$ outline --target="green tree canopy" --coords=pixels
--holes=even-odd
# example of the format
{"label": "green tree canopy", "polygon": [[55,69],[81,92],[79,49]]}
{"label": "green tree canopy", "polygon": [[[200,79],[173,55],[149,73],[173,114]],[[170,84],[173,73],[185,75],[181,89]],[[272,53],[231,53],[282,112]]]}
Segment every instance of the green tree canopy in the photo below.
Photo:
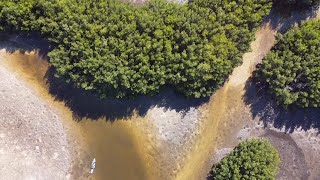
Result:
{"label": "green tree canopy", "polygon": [[276,100],[280,104],[286,107],[290,105],[293,105],[304,108],[309,107],[320,107],[320,20],[308,20],[299,27],[292,27],[288,32],[283,35],[279,35],[277,43],[271,52],[263,59],[263,63],[256,73],[256,79]]}
{"label": "green tree canopy", "polygon": [[220,163],[213,167],[212,172],[211,178],[217,180],[224,180],[228,179],[241,180],[239,179],[245,180],[260,179],[271,180],[275,179],[277,174],[279,170],[278,166],[280,162],[280,158],[278,153],[276,149],[266,140],[258,139],[252,139],[241,142],[228,156],[226,156]]}
{"label": "green tree canopy", "polygon": [[163,0],[152,0],[144,5],[138,6],[116,0],[2,0],[0,4],[0,25],[2,30],[17,30],[40,31],[50,42],[53,46],[53,50],[48,54],[51,63],[56,69],[56,76],[61,77],[81,88],[95,93],[102,97],[115,97],[120,98],[145,94],[155,94],[165,85],[171,86],[185,95],[198,98],[208,96],[221,85],[231,72],[233,68],[240,64],[243,53],[247,51],[254,36],[254,32],[265,15],[270,11],[272,0],[252,0],[248,1],[242,0],[195,0],[184,4],[170,3]]}

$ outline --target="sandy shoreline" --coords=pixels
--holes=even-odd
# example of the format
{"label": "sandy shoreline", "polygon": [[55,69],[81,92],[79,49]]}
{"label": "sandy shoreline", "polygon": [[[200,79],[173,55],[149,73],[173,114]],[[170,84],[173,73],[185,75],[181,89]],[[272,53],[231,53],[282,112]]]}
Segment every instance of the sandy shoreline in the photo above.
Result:
{"label": "sandy shoreline", "polygon": [[49,105],[45,103],[36,96],[34,91],[24,83],[17,79],[15,75],[7,70],[3,64],[3,57],[0,57],[0,124],[1,122],[0,131],[0,160],[1,164],[0,169],[1,178],[6,179],[44,179],[66,179],[70,178],[69,170],[70,170],[71,159],[69,150],[70,146],[68,142],[64,128],[60,118],[55,111],[51,109]]}
{"label": "sandy shoreline", "polygon": [[[162,96],[151,98],[141,98],[131,104],[122,103],[101,103],[96,105],[105,107],[100,108],[101,112],[121,110],[126,107],[138,110],[145,111],[142,116],[138,114],[125,117],[120,117],[110,120],[107,116],[96,119],[86,119],[76,124],[72,108],[66,107],[63,101],[56,100],[48,91],[43,78],[48,69],[48,65],[33,66],[27,63],[14,68],[15,64],[7,65],[4,61],[4,56],[0,55],[0,123],[0,154],[7,154],[0,157],[0,175],[6,179],[24,179],[29,178],[42,179],[46,177],[50,179],[87,179],[87,167],[94,156],[98,157],[97,174],[91,179],[105,179],[107,173],[111,179],[118,179],[130,177],[141,180],[148,179],[204,179],[212,164],[222,157],[243,139],[253,137],[265,137],[270,139],[278,149],[288,147],[288,151],[281,151],[283,159],[287,159],[283,165],[283,170],[280,179],[299,177],[313,179],[317,179],[320,175],[317,169],[320,165],[320,137],[312,130],[306,131],[296,131],[289,135],[272,128],[265,129],[257,123],[259,118],[253,116],[249,106],[244,102],[245,84],[255,66],[270,49],[274,43],[276,30],[272,28],[270,24],[266,24],[257,33],[257,38],[252,44],[252,52],[245,53],[243,65],[235,69],[228,82],[211,97],[210,101],[199,106],[188,108],[177,108],[174,104],[183,104],[187,102],[172,94],[164,96],[165,100],[170,100],[169,105],[163,105]],[[294,166],[290,158],[294,156],[301,166]],[[25,72],[16,72],[24,68],[35,68]],[[30,56],[17,55],[17,59]],[[14,55],[5,57],[9,61]],[[296,173],[288,174],[291,170]]]}
{"label": "sandy shoreline", "polygon": [[[287,179],[293,177],[293,179],[306,178],[318,180],[320,177],[318,169],[320,161],[318,157],[320,153],[320,147],[316,142],[320,137],[313,133],[310,138],[310,133],[297,130],[287,138],[282,139],[275,136],[278,133],[274,127],[271,134],[269,128],[265,128],[258,124],[260,117],[253,114],[253,108],[246,100],[246,93],[251,90],[247,88],[247,82],[253,71],[256,64],[260,62],[266,53],[268,53],[274,44],[277,31],[283,31],[292,25],[308,18],[310,13],[305,14],[296,14],[285,19],[273,14],[265,18],[265,22],[261,28],[256,32],[256,39],[251,45],[252,51],[243,55],[243,64],[235,69],[224,86],[215,92],[208,104],[203,107],[202,111],[206,116],[200,123],[201,129],[199,134],[196,138],[193,149],[188,154],[186,161],[181,170],[177,175],[177,179],[181,180],[188,179],[205,179],[211,167],[215,163],[225,155],[239,143],[241,139],[256,137],[265,137],[271,140],[278,149],[286,148],[286,144],[298,144],[280,152],[280,154],[285,161],[281,165],[281,170],[278,179]],[[293,157],[299,161],[304,163],[307,167],[297,165],[288,160]],[[250,130],[259,129],[259,133],[254,133]],[[238,138],[239,134],[244,133],[243,138]],[[300,138],[294,137],[298,131]],[[290,174],[282,172],[295,172]],[[246,128],[251,129],[246,133]],[[305,157],[299,157],[302,153]],[[284,131],[281,136],[285,136]],[[254,99],[259,97],[250,97]],[[318,131],[312,129],[309,131]],[[307,139],[313,139],[311,142]],[[313,159],[310,157],[317,157]]]}
{"label": "sandy shoreline", "polygon": [[[41,58],[37,51],[33,51],[22,53],[18,51],[14,52],[1,53],[2,61],[1,66],[6,69],[6,73],[17,77],[16,80],[21,81],[37,97],[45,104],[47,108],[55,112],[59,118],[60,123],[63,125],[69,147],[69,167],[67,176],[71,179],[124,179],[130,178],[139,180],[144,179],[159,179],[163,178],[168,179],[169,174],[165,172],[160,172],[158,168],[165,167],[168,163],[166,158],[162,159],[165,152],[161,149],[161,144],[154,136],[154,127],[150,126],[150,121],[134,115],[127,119],[120,118],[115,121],[110,121],[104,117],[97,119],[84,118],[79,122],[78,116],[75,116],[71,108],[66,105],[64,101],[57,99],[54,95],[50,94],[47,86],[45,77],[48,70],[47,61]],[[97,160],[97,167],[93,175],[89,177],[88,168],[94,156]],[[108,105],[102,108],[112,112],[114,108],[111,103],[112,110]],[[91,109],[90,102],[84,100]],[[16,139],[22,139],[22,135],[19,135]],[[54,143],[55,139],[50,139],[51,143]],[[37,102],[32,105],[38,107]],[[101,107],[94,105],[95,109]],[[122,173],[125,169],[126,173]],[[123,109],[119,108],[120,112]],[[12,96],[8,94],[5,96]],[[72,91],[67,93],[73,93]],[[23,179],[23,177],[17,179]]]}

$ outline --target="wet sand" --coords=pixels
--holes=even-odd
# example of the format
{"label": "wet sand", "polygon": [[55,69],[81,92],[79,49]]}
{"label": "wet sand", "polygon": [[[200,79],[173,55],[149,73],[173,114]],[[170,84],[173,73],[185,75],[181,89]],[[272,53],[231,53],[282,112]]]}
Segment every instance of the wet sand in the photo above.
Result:
{"label": "wet sand", "polygon": [[[271,123],[267,129],[258,123],[260,120],[258,116],[253,116],[251,106],[247,104],[245,97],[248,90],[246,86],[248,80],[255,68],[256,64],[260,63],[262,59],[270,50],[274,44],[277,31],[282,31],[294,24],[309,17],[307,14],[296,14],[286,19],[279,18],[279,16],[273,14],[268,17],[263,25],[256,33],[256,39],[251,44],[251,51],[243,55],[243,64],[235,69],[224,86],[215,92],[210,101],[201,111],[206,115],[202,120],[199,135],[196,139],[193,149],[189,152],[182,169],[177,175],[176,179],[180,180],[191,179],[205,179],[213,164],[216,163],[242,140],[246,138],[255,138],[264,137],[269,139],[278,148],[286,148],[286,144],[305,144],[301,146],[294,145],[292,152],[288,146],[287,151],[279,150],[284,161],[281,166],[281,172],[278,177],[280,179],[290,179],[290,177],[296,177],[315,179],[319,178],[319,175],[314,175],[308,176],[307,173],[318,174],[315,164],[320,163],[320,159],[316,158],[313,162],[303,156],[318,156],[320,153],[320,146],[313,141],[307,140],[308,132],[299,131],[301,136],[300,139],[295,137],[294,133],[290,135],[290,138],[278,138],[277,129],[269,130],[273,127]],[[290,157],[295,157],[300,164],[311,164],[308,168],[291,163]],[[252,133],[246,132],[244,136],[240,135],[246,128],[251,129],[259,129],[260,133]],[[313,139],[320,139],[320,136],[314,134]],[[270,131],[275,133],[265,134]],[[285,130],[282,130],[282,136]]]}
{"label": "wet sand", "polygon": [[[47,103],[50,108],[54,109],[61,118],[72,146],[70,150],[72,158],[72,169],[70,172],[72,179],[85,179],[90,177],[96,179],[172,179],[179,170],[179,166],[183,160],[187,151],[192,148],[192,139],[196,136],[197,132],[200,115],[198,109],[192,108],[186,110],[182,107],[186,104],[185,98],[175,97],[176,95],[169,92],[162,96],[151,98],[147,97],[141,98],[133,104],[137,104],[137,111],[143,107],[142,109],[146,109],[145,115],[141,115],[133,109],[133,113],[122,117],[121,108],[128,108],[129,104],[118,102],[97,103],[93,102],[86,96],[78,96],[84,99],[76,102],[82,103],[80,109],[96,111],[101,111],[101,115],[93,118],[77,116],[79,112],[75,112],[68,104],[68,100],[62,100],[54,95],[49,93],[51,87],[48,81],[49,65],[45,57],[42,57],[37,50],[32,50],[28,52],[14,51],[0,53],[4,60],[3,65],[19,78],[27,83],[29,88],[33,89],[40,98]],[[94,156],[97,160],[97,166],[93,176],[88,176],[88,168]],[[166,98],[176,102],[169,105],[161,105]],[[64,89],[62,93],[74,95],[73,89]],[[116,114],[112,119],[103,115],[107,111],[107,115]],[[171,109],[171,106],[178,107],[183,110]],[[156,101],[149,105],[146,101]],[[55,86],[60,86],[59,82],[52,85]],[[14,46],[20,41],[16,39]]]}
{"label": "wet sand", "polygon": [[[45,75],[48,69],[48,64],[46,60],[40,58],[36,52],[28,52],[22,55],[20,52],[10,53],[2,53],[2,58],[7,60],[3,65],[18,77],[26,81],[29,86],[36,91],[36,94],[51,108],[60,116],[65,129],[68,135],[68,142],[72,145],[69,150],[72,158],[72,169],[70,172],[72,179],[85,179],[90,178],[94,179],[157,179],[158,175],[151,171],[155,167],[153,158],[150,152],[153,147],[151,142],[148,146],[149,138],[139,130],[138,124],[142,122],[147,122],[141,119],[133,117],[130,121],[120,119],[112,123],[107,121],[103,118],[99,120],[85,119],[79,122],[69,108],[65,106],[64,102],[58,101],[48,93],[48,87],[45,80]],[[93,176],[88,176],[89,166],[93,158],[97,158],[97,165]],[[50,121],[52,119],[48,118],[44,120]]]}
{"label": "wet sand", "polygon": [[[246,127],[256,128],[255,120],[250,111],[250,106],[246,105],[243,99],[245,91],[245,85],[255,66],[271,48],[274,43],[276,30],[267,22],[256,34],[256,40],[251,44],[252,52],[245,53],[243,65],[235,69],[228,82],[211,97],[209,102],[197,107],[184,110],[179,110],[161,107],[161,105],[149,106],[144,115],[137,113],[124,118],[109,119],[105,117],[95,118],[79,118],[64,102],[50,94],[48,85],[46,81],[46,74],[48,70],[48,63],[35,51],[24,53],[19,52],[1,53],[6,62],[0,65],[6,68],[18,78],[26,82],[26,86],[34,91],[50,109],[54,110],[60,118],[67,135],[67,140],[70,145],[69,149],[72,167],[69,172],[72,179],[179,179],[183,180],[204,179],[210,168],[215,161],[215,152],[225,148],[232,148],[239,142],[238,133]],[[97,167],[93,176],[88,176],[88,168],[94,156],[97,160]],[[304,154],[308,152],[319,153],[318,146],[314,146],[311,150],[302,150]],[[303,148],[307,149],[311,146],[306,144]],[[148,101],[149,97],[140,101]],[[319,162],[313,162],[316,166]],[[318,176],[315,172],[314,178]],[[171,97],[172,101],[177,100]]]}
{"label": "wet sand", "polygon": [[242,99],[244,92],[245,83],[249,77],[250,77],[256,63],[260,61],[273,45],[275,40],[275,31],[271,30],[268,25],[266,25],[256,33],[256,40],[251,45],[252,52],[246,53],[243,58],[243,64],[235,69],[224,86],[215,93],[211,99],[209,104],[205,107],[206,117],[202,123],[202,130],[201,134],[197,140],[195,147],[192,152],[190,152],[189,157],[183,169],[178,174],[177,179],[181,180],[190,179],[197,179],[201,177],[200,179],[205,179],[205,175],[209,172],[210,167],[212,166],[212,160],[214,151],[219,147],[219,143],[226,145],[225,139],[229,141],[227,144],[233,144],[237,143],[233,138],[238,129],[242,129],[237,125],[242,125],[244,120],[245,121],[252,118],[246,116],[248,111]]}
{"label": "wet sand", "polygon": [[70,179],[69,169],[70,171],[71,158],[69,150],[70,146],[60,117],[45,103],[35,95],[35,91],[27,87],[25,83],[19,80],[3,66],[4,59],[0,55],[0,124],[0,173],[1,179],[42,179],[45,177],[60,179]]}

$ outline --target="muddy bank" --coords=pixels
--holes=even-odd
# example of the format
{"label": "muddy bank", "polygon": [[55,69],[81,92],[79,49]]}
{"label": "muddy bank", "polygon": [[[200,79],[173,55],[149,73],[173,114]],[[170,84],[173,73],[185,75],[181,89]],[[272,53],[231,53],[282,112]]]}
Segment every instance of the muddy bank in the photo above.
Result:
{"label": "muddy bank", "polygon": [[[202,111],[205,116],[200,125],[200,132],[195,141],[194,147],[188,155],[182,169],[177,175],[177,179],[205,179],[213,163],[215,163],[219,160],[238,144],[240,140],[246,137],[261,137],[256,134],[251,135],[250,132],[243,131],[243,129],[261,129],[265,134],[267,130],[256,123],[261,118],[252,114],[252,107],[246,101],[244,96],[247,90],[246,83],[254,70],[257,63],[261,62],[262,58],[270,51],[275,42],[275,36],[278,31],[283,31],[292,25],[308,18],[315,17],[315,13],[306,12],[299,14],[295,14],[289,17],[282,18],[275,14],[266,17],[263,26],[256,32],[256,39],[251,45],[252,52],[244,54],[243,59],[243,64],[235,69],[224,86],[220,89],[212,96],[208,105],[204,105]],[[295,138],[294,133],[288,138],[277,138],[269,134],[265,136],[271,140],[279,148],[284,148],[288,144],[298,144],[289,149],[281,151],[284,162],[278,179],[287,179],[287,177],[296,177],[315,179],[320,177],[316,175],[309,176],[309,174],[318,174],[315,164],[320,162],[319,158],[310,161],[310,156],[318,156],[320,153],[320,146],[311,141],[307,141]],[[294,157],[298,158],[297,163],[303,162],[301,166],[292,163],[290,157]],[[301,136],[306,138],[308,133],[302,133]],[[313,139],[319,139],[319,136],[314,135]],[[304,147],[298,145],[304,142]],[[239,132],[241,132],[242,136],[238,136]],[[279,146],[280,143],[284,146]]]}
{"label": "muddy bank", "polygon": [[263,134],[259,137],[263,137],[269,139],[269,140],[278,151],[280,155],[281,160],[280,167],[281,170],[277,177],[277,179],[281,180],[292,179],[308,179],[309,176],[308,167],[306,163],[304,155],[302,151],[291,136],[288,134],[283,133],[274,131],[272,130],[265,130]]}
{"label": "muddy bank", "polygon": [[[201,114],[197,107],[202,102],[197,100],[193,102],[188,100],[169,91],[154,97],[140,97],[133,101],[99,101],[92,97],[63,84],[60,80],[53,83],[48,81],[49,65],[45,58],[36,51],[28,51],[24,52],[14,48],[9,48],[14,50],[0,53],[4,60],[3,66],[8,69],[20,79],[24,81],[35,91],[35,95],[38,96],[47,103],[49,107],[57,111],[58,115],[61,119],[73,148],[70,150],[72,155],[71,171],[72,179],[84,179],[88,178],[88,168],[91,161],[94,157],[97,159],[97,168],[92,178],[95,179],[172,179],[179,169],[179,163],[183,160],[185,153],[193,146],[188,146],[197,133]],[[15,42],[20,42],[20,40],[15,38]],[[54,86],[55,90],[51,91]],[[10,46],[14,46],[11,42]]]}
{"label": "muddy bank", "polygon": [[55,111],[50,108],[47,104],[37,97],[32,89],[28,88],[26,84],[17,79],[13,74],[3,67],[3,57],[0,57],[0,124],[0,173],[2,179],[43,179],[43,177],[58,179],[70,179],[70,164],[72,160],[70,154],[70,146],[62,123],[60,118]]}
{"label": "muddy bank", "polygon": [[[47,106],[57,112],[57,115],[64,126],[64,130],[68,135],[68,141],[74,146],[70,149],[72,158],[70,173],[73,179],[85,179],[90,178],[88,175],[88,168],[92,159],[95,157],[97,160],[97,167],[95,173],[91,178],[96,179],[156,179],[160,175],[153,172],[154,162],[152,151],[154,147],[148,140],[149,136],[140,132],[141,129],[137,128],[138,124],[145,121],[140,121],[141,119],[133,117],[130,121],[123,119],[119,119],[113,123],[108,121],[104,118],[98,119],[84,119],[79,122],[77,118],[71,110],[67,107],[63,101],[58,101],[48,91],[48,85],[45,78],[48,69],[48,65],[47,61],[43,59],[34,51],[23,53],[19,52],[9,53],[2,52],[2,58],[6,61],[1,65],[7,68],[18,77],[27,82],[30,88],[35,90],[34,94],[44,101]],[[38,106],[35,102],[32,106],[36,107]],[[23,137],[15,137],[20,140]],[[54,144],[54,140],[49,141]],[[42,124],[46,124],[45,120]]]}
{"label": "muddy bank", "polygon": [[[315,180],[319,179],[320,175],[318,169],[320,162],[320,137],[317,129],[311,129],[307,131],[297,129],[291,133],[287,133],[286,128],[278,129],[274,128],[272,124],[269,124],[267,128],[265,127],[263,123],[256,121],[256,123],[251,124],[241,129],[238,133],[236,137],[239,141],[250,138],[267,138],[274,146],[278,151],[280,155],[281,160],[280,167],[280,172],[276,178],[280,180],[295,179],[306,179]],[[221,152],[218,151],[215,156],[217,160],[219,156],[221,158],[225,155],[222,150]],[[217,161],[213,161],[216,163]]]}
{"label": "muddy bank", "polygon": [[[237,144],[242,139],[250,137],[257,137],[263,134],[252,134],[245,129],[264,129],[256,125],[254,120],[258,121],[259,117],[253,117],[250,107],[244,101],[245,85],[255,66],[270,49],[273,45],[279,23],[285,22],[291,24],[295,22],[294,17],[290,20],[272,21],[272,15],[256,34],[256,40],[251,44],[252,52],[246,53],[243,58],[243,64],[235,69],[228,82],[211,97],[209,101],[193,102],[187,101],[178,95],[171,92],[166,92],[155,97],[140,97],[133,101],[99,101],[91,96],[64,85],[59,80],[54,83],[47,81],[49,68],[46,59],[41,57],[37,50],[24,53],[17,48],[2,54],[3,62],[1,66],[5,67],[6,74],[14,74],[19,82],[24,81],[27,89],[32,90],[34,96],[38,96],[48,109],[56,113],[65,138],[69,146],[68,150],[70,161],[69,175],[71,179],[173,179],[204,179],[213,163],[219,159],[214,156],[215,152],[221,152],[225,154]],[[292,152],[300,158],[303,152],[304,160],[298,160],[308,166],[310,177],[318,177],[317,170],[320,158],[311,158],[319,156],[318,141],[310,141],[319,138],[314,135],[309,137],[305,134],[293,135],[291,137],[298,146],[292,146]],[[277,138],[266,133],[265,136],[284,146],[293,140],[286,138]],[[88,176],[88,167],[93,157],[97,158],[97,167],[93,176]],[[47,143],[56,144],[56,139],[49,139]],[[10,46],[16,46],[20,41],[16,39]],[[23,134],[18,134],[14,139],[23,139]],[[38,107],[38,103],[33,103],[30,109]],[[299,165],[297,172],[303,172]],[[56,91],[52,91],[52,87],[56,87]],[[42,123],[47,122],[37,118]],[[35,161],[41,157],[34,157]],[[287,163],[288,167],[294,163]],[[51,121],[50,117],[44,117]],[[304,139],[311,139],[309,142]],[[21,106],[21,102],[16,106]],[[26,141],[31,142],[31,138]],[[9,146],[14,148],[14,144]]]}
{"label": "muddy bank", "polygon": [[[250,76],[255,64],[261,60],[274,44],[275,36],[274,38],[275,32],[267,24],[256,33],[256,40],[251,45],[252,52],[244,54],[243,60],[243,64],[239,67],[236,68],[225,85],[214,94],[208,105],[205,106],[203,111],[205,112],[206,116],[201,125],[202,126],[201,133],[196,141],[195,148],[190,153],[187,162],[181,172],[178,174],[177,179],[200,179],[198,178],[205,179],[207,173],[208,173],[213,161],[213,154],[216,149],[222,146],[225,148],[230,144],[236,144],[238,140],[229,137],[236,137],[237,130],[241,130],[243,124],[247,123],[247,119],[251,119],[249,109],[243,104],[242,97],[244,93],[244,86],[246,81]],[[226,139],[229,142],[225,142]]]}

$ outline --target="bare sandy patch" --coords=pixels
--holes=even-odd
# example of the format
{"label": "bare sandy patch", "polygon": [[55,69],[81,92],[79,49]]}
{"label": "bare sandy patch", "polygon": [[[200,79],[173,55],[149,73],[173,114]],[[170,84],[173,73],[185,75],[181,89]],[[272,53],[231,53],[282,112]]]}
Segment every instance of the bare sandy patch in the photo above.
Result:
{"label": "bare sandy patch", "polygon": [[33,91],[17,78],[3,66],[3,57],[0,57],[0,125],[0,175],[2,179],[68,179],[68,173],[70,166],[70,161],[69,146],[64,128],[58,115],[45,103],[38,98]]}

